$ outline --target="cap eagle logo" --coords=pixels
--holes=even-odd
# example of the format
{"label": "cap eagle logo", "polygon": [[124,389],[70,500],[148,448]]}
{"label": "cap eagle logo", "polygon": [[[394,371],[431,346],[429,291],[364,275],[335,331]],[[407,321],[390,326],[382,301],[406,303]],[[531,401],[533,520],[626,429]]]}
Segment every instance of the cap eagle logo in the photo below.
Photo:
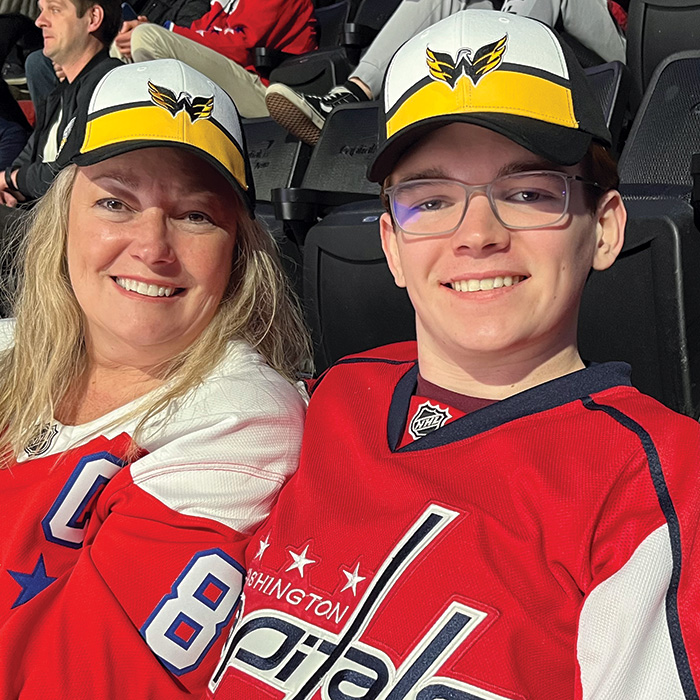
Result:
{"label": "cap eagle logo", "polygon": [[192,123],[199,119],[209,119],[212,113],[214,104],[214,96],[208,97],[191,96],[189,93],[182,91],[177,98],[174,92],[165,87],[158,86],[148,80],[149,94],[152,102],[158,106],[165,109],[174,117],[182,110],[188,114]]}
{"label": "cap eagle logo", "polygon": [[498,41],[483,46],[475,51],[472,59],[472,50],[468,48],[460,48],[455,61],[450,54],[434,51],[426,47],[426,60],[430,74],[433,79],[446,82],[453,90],[462,73],[466,75],[475,87],[482,77],[497,68],[502,62],[507,43],[507,34]]}

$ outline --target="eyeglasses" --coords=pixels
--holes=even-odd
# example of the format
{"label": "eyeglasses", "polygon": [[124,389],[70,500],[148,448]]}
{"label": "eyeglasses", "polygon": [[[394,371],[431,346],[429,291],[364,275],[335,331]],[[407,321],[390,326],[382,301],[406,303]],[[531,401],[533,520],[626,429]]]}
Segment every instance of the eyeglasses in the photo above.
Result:
{"label": "eyeglasses", "polygon": [[501,176],[486,184],[478,185],[468,185],[459,181],[444,179],[422,179],[403,182],[385,189],[391,212],[398,227],[408,235],[440,235],[454,232],[461,224],[472,196],[476,193],[485,193],[496,218],[505,227],[511,229],[535,229],[553,226],[565,218],[569,208],[572,181],[600,188],[597,183],[590,182],[577,175],[570,175],[555,171],[528,171]]}

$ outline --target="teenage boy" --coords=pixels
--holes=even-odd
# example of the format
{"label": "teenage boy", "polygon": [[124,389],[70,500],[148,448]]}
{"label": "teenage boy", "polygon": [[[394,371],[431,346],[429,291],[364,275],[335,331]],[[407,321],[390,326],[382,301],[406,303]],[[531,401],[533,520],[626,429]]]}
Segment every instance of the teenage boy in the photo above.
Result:
{"label": "teenage boy", "polygon": [[318,381],[310,401],[300,467],[248,549],[247,580],[238,620],[209,688],[215,699],[426,700],[638,700],[696,698],[700,674],[700,574],[698,552],[700,427],[633,389],[624,363],[584,365],[576,346],[577,313],[589,270],[609,268],[621,249],[625,217],[605,123],[580,67],[548,27],[530,19],[477,10],[453,15],[403,45],[390,64],[384,88],[382,140],[369,176],[382,184],[389,211],[380,221],[383,247],[397,284],[406,287],[416,311],[417,340],[342,359]]}

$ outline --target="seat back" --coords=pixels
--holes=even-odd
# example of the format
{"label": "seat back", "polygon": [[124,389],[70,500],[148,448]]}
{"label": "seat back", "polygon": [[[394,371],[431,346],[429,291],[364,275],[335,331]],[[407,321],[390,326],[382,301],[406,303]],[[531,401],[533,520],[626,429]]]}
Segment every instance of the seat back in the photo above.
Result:
{"label": "seat back", "polygon": [[315,8],[314,14],[318,23],[318,49],[324,49],[336,48],[340,46],[344,26],[349,17],[351,6],[347,0],[342,0],[331,5]]}
{"label": "seat back", "polygon": [[271,234],[280,250],[281,261],[292,287],[297,295],[302,296],[302,256],[298,246],[287,236],[282,223],[276,220],[271,202],[271,190],[278,187],[297,186],[301,180],[310,156],[311,148],[290,135],[285,129],[269,118],[241,119],[256,190],[256,217]]}
{"label": "seat back", "polygon": [[271,201],[271,189],[278,187],[297,186],[301,181],[311,154],[311,148],[294,137],[285,129],[269,117],[241,119],[258,200],[267,202]]}
{"label": "seat back", "polygon": [[350,2],[344,1],[314,9],[319,26],[319,49],[285,60],[271,71],[269,75],[270,82],[278,82],[287,85],[300,92],[312,94],[324,94],[336,85],[342,84],[348,78],[352,67],[345,52],[341,47],[341,42],[344,36],[344,28],[350,12]]}
{"label": "seat back", "polygon": [[302,187],[322,190],[342,192],[353,192],[361,194],[379,194],[379,185],[368,181],[366,175],[368,165],[372,160],[376,151],[378,139],[378,102],[365,102],[356,104],[342,105],[333,110],[327,119],[318,142],[315,147],[302,181]]}
{"label": "seat back", "polygon": [[690,164],[693,153],[700,151],[700,50],[671,55],[657,67],[635,118],[620,158],[620,174],[623,184],[661,184],[682,186],[689,189],[691,184]]}
{"label": "seat back", "polygon": [[670,55],[677,52],[700,48],[700,0],[630,0],[627,33],[627,63],[630,68],[633,79],[641,95],[645,91],[657,66]]}
{"label": "seat back", "polygon": [[675,198],[653,197],[648,193],[639,197],[624,197],[629,216],[624,249],[615,264],[609,270],[592,272],[585,288],[579,320],[579,345],[582,358],[595,361],[624,360],[632,365],[632,384],[673,409],[694,416],[699,402],[698,374],[700,370],[700,278],[695,271],[700,256],[700,237],[693,224],[693,209],[686,201]]}
{"label": "seat back", "polygon": [[403,0],[362,0],[359,4],[355,13],[352,21],[357,24],[361,24],[377,31],[381,29]]}
{"label": "seat back", "polygon": [[397,287],[388,268],[381,247],[378,221],[383,209],[378,200],[347,204],[338,208],[309,230],[304,247],[304,300],[306,316],[313,337],[316,369],[319,373],[342,356],[392,342],[415,338],[414,312],[405,290]]}
{"label": "seat back", "polygon": [[613,150],[617,151],[619,140],[623,125],[624,119],[630,96],[631,78],[629,71],[625,65],[618,61],[614,61],[584,69],[594,94],[600,103],[603,110],[606,123],[611,133],[613,141]]}

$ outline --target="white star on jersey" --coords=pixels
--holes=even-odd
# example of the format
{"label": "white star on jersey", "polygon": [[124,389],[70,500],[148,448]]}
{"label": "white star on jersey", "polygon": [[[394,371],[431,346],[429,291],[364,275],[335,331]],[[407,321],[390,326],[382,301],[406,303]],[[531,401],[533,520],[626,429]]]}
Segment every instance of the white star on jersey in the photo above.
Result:
{"label": "white star on jersey", "polygon": [[353,595],[356,596],[357,594],[356,587],[358,583],[365,580],[367,578],[358,575],[359,571],[359,561],[355,568],[352,572],[345,570],[341,570],[348,580],[344,587],[341,589],[341,593],[349,588],[352,589]]}
{"label": "white star on jersey", "polygon": [[259,549],[254,558],[255,559],[261,559],[264,553],[269,546],[269,537],[270,533],[268,533],[265,540],[261,540],[259,543]]}
{"label": "white star on jersey", "polygon": [[301,553],[297,553],[287,550],[294,561],[286,570],[287,572],[297,568],[299,572],[302,579],[304,575],[304,567],[309,564],[315,563],[315,560],[307,558],[309,546],[308,544]]}

